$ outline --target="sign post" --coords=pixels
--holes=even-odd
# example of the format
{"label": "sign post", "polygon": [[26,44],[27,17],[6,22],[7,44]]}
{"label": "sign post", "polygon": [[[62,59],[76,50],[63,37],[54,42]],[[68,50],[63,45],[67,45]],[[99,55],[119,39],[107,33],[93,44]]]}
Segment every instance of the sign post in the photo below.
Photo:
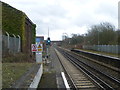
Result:
{"label": "sign post", "polygon": [[36,36],[36,44],[32,44],[31,47],[32,45],[31,49],[32,47],[32,52],[35,52],[36,54],[36,61],[37,63],[41,63],[42,62],[42,58],[43,46],[44,40],[44,36]]}
{"label": "sign post", "polygon": [[36,61],[37,63],[41,63],[42,61],[42,53],[43,49],[42,44],[38,43],[39,44],[33,44],[31,45],[32,51],[32,52],[36,52]]}
{"label": "sign post", "polygon": [[42,53],[43,47],[42,49],[42,44],[38,43],[40,44],[37,44],[37,48],[36,57],[36,61],[37,63],[41,63],[42,61]]}

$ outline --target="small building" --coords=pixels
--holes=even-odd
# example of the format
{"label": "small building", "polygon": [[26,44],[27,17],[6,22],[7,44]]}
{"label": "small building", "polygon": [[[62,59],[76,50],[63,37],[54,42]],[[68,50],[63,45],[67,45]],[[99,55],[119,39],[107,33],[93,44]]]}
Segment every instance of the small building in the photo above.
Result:
{"label": "small building", "polygon": [[[36,25],[29,19],[25,13],[7,4],[3,2],[2,3],[2,31],[4,36],[6,33],[7,32],[10,36],[11,37],[15,36],[17,37],[19,35],[21,39],[20,52],[24,53],[29,57],[31,57],[32,54],[31,49],[31,44],[34,43],[35,43],[36,33]],[[5,40],[3,40],[3,47],[8,49],[5,49],[9,51],[10,48],[4,46],[7,46],[5,45],[4,45],[5,43],[6,45]],[[4,49],[3,50],[4,52]]]}

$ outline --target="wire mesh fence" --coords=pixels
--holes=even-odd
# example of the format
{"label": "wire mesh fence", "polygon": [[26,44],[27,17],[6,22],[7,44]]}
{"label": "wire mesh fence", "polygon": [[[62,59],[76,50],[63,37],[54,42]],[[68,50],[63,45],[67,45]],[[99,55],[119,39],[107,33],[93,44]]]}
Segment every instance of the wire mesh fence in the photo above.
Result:
{"label": "wire mesh fence", "polygon": [[12,38],[12,36],[2,35],[2,45],[3,51],[2,49],[3,54],[2,52],[3,56],[6,56],[8,53],[13,54],[17,53],[21,51],[20,39],[21,38],[14,35]]}
{"label": "wire mesh fence", "polygon": [[83,45],[83,49],[89,49],[97,51],[105,52],[109,53],[120,54],[120,45]]}

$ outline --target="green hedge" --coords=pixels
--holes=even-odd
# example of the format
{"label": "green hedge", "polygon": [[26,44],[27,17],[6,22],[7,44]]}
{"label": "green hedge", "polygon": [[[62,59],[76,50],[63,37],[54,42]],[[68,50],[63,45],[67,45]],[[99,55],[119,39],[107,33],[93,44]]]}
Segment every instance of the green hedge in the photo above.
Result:
{"label": "green hedge", "polygon": [[36,37],[36,32],[35,28],[36,30],[36,26],[37,25],[33,24],[32,29],[32,35],[33,39],[32,37],[32,43],[35,43]]}
{"label": "green hedge", "polygon": [[[12,34],[19,35],[23,38],[22,39],[23,44],[25,44],[26,41],[25,36],[25,18],[27,17],[26,14],[21,11],[16,9],[17,8],[14,8],[7,4],[3,2],[2,3],[2,27],[3,33],[8,32],[11,36]],[[35,30],[36,26],[37,25],[33,24],[32,31],[33,37],[32,38],[33,42],[35,42],[35,38],[36,32]]]}
{"label": "green hedge", "polygon": [[22,22],[22,18],[24,18],[23,13],[20,11],[14,8],[7,4],[3,3],[2,6],[2,28],[5,32],[6,31],[11,34],[20,35],[21,37],[22,33],[22,27],[21,27],[24,22],[23,20]]}

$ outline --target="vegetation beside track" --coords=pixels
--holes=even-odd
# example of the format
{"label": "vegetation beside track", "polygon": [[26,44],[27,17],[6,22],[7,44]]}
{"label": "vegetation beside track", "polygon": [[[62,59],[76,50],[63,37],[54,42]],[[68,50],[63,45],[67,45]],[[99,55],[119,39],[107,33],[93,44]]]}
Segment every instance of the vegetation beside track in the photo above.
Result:
{"label": "vegetation beside track", "polygon": [[[20,36],[24,42],[22,42],[24,45],[26,41],[27,43],[25,36],[25,23],[27,16],[25,13],[11,6],[10,5],[3,2],[2,3],[2,25],[3,33],[4,35],[6,31],[7,32],[11,35],[13,34],[16,35],[20,35]],[[34,24],[32,24],[32,42],[35,43],[36,33],[36,29],[35,31],[36,25]]]}
{"label": "vegetation beside track", "polygon": [[120,58],[120,54],[116,54],[103,52],[91,50],[83,49],[78,49],[80,50],[87,51],[88,52],[100,54],[109,56],[113,57],[117,57]]}
{"label": "vegetation beside track", "polygon": [[1,87],[6,88],[11,88],[12,84],[16,82],[15,81],[19,79],[33,64],[34,66],[34,63],[3,63],[2,66],[2,84],[3,86]]}

